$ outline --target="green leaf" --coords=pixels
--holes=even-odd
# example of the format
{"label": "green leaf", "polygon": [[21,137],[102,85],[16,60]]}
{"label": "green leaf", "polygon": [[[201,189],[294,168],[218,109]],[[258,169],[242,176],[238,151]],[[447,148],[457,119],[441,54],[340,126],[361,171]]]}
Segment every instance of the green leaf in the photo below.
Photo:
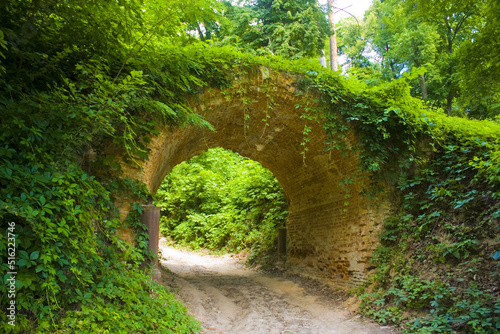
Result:
{"label": "green leaf", "polygon": [[22,259],[27,259],[25,260],[29,259],[29,255],[25,250],[21,250],[20,249],[19,254]]}
{"label": "green leaf", "polygon": [[31,253],[30,258],[31,260],[35,260],[39,258],[39,253],[41,252],[37,251],[35,251]]}
{"label": "green leaf", "polygon": [[18,266],[23,267],[21,266],[26,266],[28,264],[28,260],[26,259],[20,259],[17,263]]}

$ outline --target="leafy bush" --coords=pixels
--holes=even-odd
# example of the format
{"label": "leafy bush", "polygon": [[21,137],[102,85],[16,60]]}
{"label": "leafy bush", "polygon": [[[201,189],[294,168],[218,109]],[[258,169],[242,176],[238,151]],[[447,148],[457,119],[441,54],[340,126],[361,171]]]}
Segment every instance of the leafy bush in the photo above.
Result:
{"label": "leafy bush", "polygon": [[[455,331],[469,333],[496,333],[500,328],[500,304],[498,293],[499,268],[494,259],[494,253],[498,250],[499,240],[500,194],[498,190],[498,182],[478,167],[478,161],[488,161],[492,151],[489,146],[480,144],[474,148],[463,145],[452,144],[452,140],[448,139],[447,144],[436,147],[431,156],[427,156],[413,174],[401,179],[399,185],[403,199],[399,213],[387,220],[381,246],[374,259],[374,265],[379,268],[373,277],[371,285],[361,296],[363,312],[383,322],[404,323],[408,333],[442,333]],[[395,307],[396,312],[387,312]],[[378,291],[369,293],[370,289]]]}
{"label": "leafy bush", "polygon": [[111,270],[98,284],[93,286],[90,292],[84,293],[77,290],[82,302],[81,308],[76,311],[68,311],[60,324],[54,326],[55,333],[65,333],[69,330],[76,333],[188,333],[193,333],[201,330],[198,322],[188,315],[185,308],[162,286],[152,282],[149,277],[139,272],[117,268]]}
{"label": "leafy bush", "polygon": [[[29,137],[35,127],[13,129],[20,138],[11,134],[12,119],[7,118],[2,125],[2,138],[3,144],[0,171],[0,225],[3,231],[11,231],[11,236],[5,232],[0,235],[0,252],[2,284],[0,290],[2,301],[15,300],[17,309],[15,328],[7,323],[6,307],[0,315],[3,332],[55,332],[60,328],[72,328],[79,333],[110,332],[128,332],[135,328],[137,332],[148,332],[148,327],[160,333],[180,329],[186,333],[196,331],[198,327],[194,321],[163,287],[152,286],[149,278],[139,268],[145,259],[144,252],[147,242],[142,242],[144,236],[138,223],[138,215],[129,217],[129,225],[137,227],[137,247],[131,247],[116,236],[116,228],[122,224],[116,217],[113,207],[111,193],[94,176],[90,176],[77,165],[70,162],[61,155],[50,155],[46,153],[52,144],[47,136],[34,137],[31,147],[35,152],[43,152],[43,155],[32,155],[31,151],[19,149],[18,140]],[[106,186],[110,189],[127,191],[139,196],[146,193],[139,185],[125,180],[116,180]],[[16,263],[10,266],[7,256],[8,238],[15,235]],[[11,276],[10,271],[15,271],[16,294],[14,299],[6,297],[9,292],[7,283]],[[152,324],[147,317],[139,316],[156,313],[163,319]],[[135,305],[142,305],[143,309],[133,309]],[[166,302],[171,308],[165,308]],[[131,311],[136,318],[131,318]]]}
{"label": "leafy bush", "polygon": [[156,204],[162,208],[162,212],[160,228],[162,233],[171,237],[179,243],[196,248],[204,247],[213,250],[221,250],[231,252],[237,252],[251,248],[251,261],[265,262],[262,257],[266,258],[274,248],[278,228],[284,225],[287,215],[287,203],[281,187],[273,174],[256,162],[242,157],[235,153],[218,148],[208,151],[176,166],[165,179],[156,195]]}

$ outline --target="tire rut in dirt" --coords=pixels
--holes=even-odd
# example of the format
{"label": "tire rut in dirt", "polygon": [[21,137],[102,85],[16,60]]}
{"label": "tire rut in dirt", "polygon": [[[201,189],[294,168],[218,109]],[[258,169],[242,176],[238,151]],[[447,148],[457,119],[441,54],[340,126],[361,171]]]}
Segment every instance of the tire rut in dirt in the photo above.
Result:
{"label": "tire rut in dirt", "polygon": [[189,277],[184,279],[206,296],[210,296],[204,302],[204,308],[218,314],[217,319],[205,319],[201,322],[207,333],[218,333],[220,329],[229,334],[229,330],[234,333],[255,333],[256,328],[261,333],[322,333],[321,329],[311,322],[312,315],[306,311],[285,301],[282,296],[272,291],[266,287],[254,281],[253,277],[243,277],[225,276],[209,277],[205,275],[201,277]]}

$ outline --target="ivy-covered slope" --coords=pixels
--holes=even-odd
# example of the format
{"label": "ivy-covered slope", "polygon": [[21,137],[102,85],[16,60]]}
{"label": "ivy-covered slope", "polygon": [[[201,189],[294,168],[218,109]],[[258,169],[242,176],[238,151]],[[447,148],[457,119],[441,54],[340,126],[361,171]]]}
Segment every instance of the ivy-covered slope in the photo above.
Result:
{"label": "ivy-covered slope", "polygon": [[[373,274],[366,286],[359,289],[362,311],[383,323],[397,323],[410,333],[439,333],[452,332],[477,333],[497,333],[500,329],[499,269],[500,247],[500,125],[492,121],[475,121],[446,116],[442,110],[430,110],[420,101],[409,97],[408,86],[403,79],[381,87],[351,87],[351,97],[339,96],[338,90],[330,84],[325,84],[318,75],[314,85],[333,99],[333,108],[339,110],[344,122],[351,124],[361,139],[360,154],[364,171],[372,172],[373,180],[383,180],[394,185],[400,201],[394,214],[385,222],[385,231],[381,236],[381,244],[373,258]],[[327,112],[325,129],[338,136],[339,122],[334,115],[331,123]]]}
{"label": "ivy-covered slope", "polygon": [[[130,225],[137,228],[136,246],[128,245],[116,236],[116,230],[122,224],[113,205],[118,193],[146,201],[144,187],[131,180],[120,179],[112,157],[98,154],[111,145],[131,161],[145,159],[144,138],[154,132],[156,124],[200,123],[179,102],[179,95],[191,84],[196,85],[196,78],[181,84],[168,80],[152,62],[157,53],[149,44],[148,56],[135,61],[131,60],[126,42],[138,37],[141,24],[138,2],[129,1],[125,4],[111,1],[94,2],[82,1],[5,1],[0,3],[0,257],[1,299],[0,332],[27,333],[75,332],[80,333],[165,333],[178,332],[189,333],[199,331],[199,325],[164,287],[151,282],[142,268],[146,255],[147,235],[138,221],[138,211],[128,218]],[[92,161],[86,158],[89,152],[97,152],[98,158]]]}

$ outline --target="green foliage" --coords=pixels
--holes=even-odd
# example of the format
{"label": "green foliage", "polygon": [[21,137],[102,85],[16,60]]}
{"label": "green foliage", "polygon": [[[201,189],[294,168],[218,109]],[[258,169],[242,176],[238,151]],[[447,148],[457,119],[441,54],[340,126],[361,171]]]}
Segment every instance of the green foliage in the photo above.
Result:
{"label": "green foliage", "polygon": [[[137,304],[147,308],[148,314],[155,312],[166,318],[151,327],[160,331],[185,326],[185,332],[196,329],[192,319],[187,317],[184,310],[174,302],[170,313],[165,313],[164,302],[172,303],[172,297],[164,290],[157,287],[160,300],[151,299],[149,286],[145,284],[148,278],[138,269],[145,257],[139,250],[145,247],[138,238],[138,248],[128,246],[116,236],[116,228],[122,223],[113,216],[111,194],[98,181],[75,165],[61,163],[44,156],[30,156],[30,152],[24,153],[9,148],[8,133],[6,128],[0,171],[1,196],[0,207],[1,229],[7,232],[8,222],[14,222],[13,234],[15,234],[17,259],[15,264],[16,278],[16,302],[17,310],[16,327],[8,326],[5,312],[0,314],[4,332],[50,331],[56,333],[61,323],[80,332],[98,332],[92,329],[98,328],[104,332],[128,332],[136,326],[148,332],[149,318],[143,318],[144,323],[135,318],[125,322],[131,311],[139,317],[139,310],[131,310],[130,296],[134,296]],[[3,300],[8,300],[6,284],[10,277],[7,256],[7,233],[1,233],[0,238],[2,283],[0,290]],[[119,181],[114,187],[123,191],[131,187]],[[81,311],[65,313],[65,310],[78,308],[80,304]],[[99,321],[91,321],[88,314],[93,314]]]}
{"label": "green foliage", "polygon": [[219,148],[210,150],[176,166],[166,178],[156,195],[156,204],[162,208],[161,232],[171,237],[180,244],[187,245],[195,249],[202,247],[218,251],[237,252],[247,249],[251,250],[250,260],[264,263],[273,250],[278,228],[282,226],[287,216],[287,203],[281,187],[273,175],[259,164],[236,154]]}
{"label": "green foliage", "polygon": [[[122,225],[114,205],[116,193],[133,201],[144,202],[147,194],[144,185],[128,179],[118,179],[120,164],[138,162],[148,156],[145,148],[150,134],[155,133],[157,125],[206,124],[182,104],[181,93],[203,84],[192,73],[202,71],[185,64],[186,71],[173,82],[150,60],[159,57],[158,46],[143,59],[133,59],[146,47],[151,48],[153,44],[144,34],[151,31],[143,16],[140,3],[135,1],[104,2],[70,1],[63,4],[57,1],[17,1],[0,3],[0,43],[2,63],[0,69],[0,108],[2,117],[0,140],[0,226],[3,232],[0,237],[0,277],[3,283],[0,287],[2,302],[7,300],[7,272],[16,270],[16,327],[8,326],[6,308],[0,313],[2,332],[57,332],[62,323],[78,332],[97,332],[96,325],[103,332],[193,332],[199,329],[165,290],[155,286],[158,301],[150,298],[151,287],[141,268],[146,258],[147,236],[136,212],[128,217],[127,224],[136,230],[136,244],[132,247],[117,237],[117,229]],[[17,257],[14,270],[7,265],[8,227],[14,230]],[[152,324],[147,317],[138,318],[146,311],[164,318]],[[84,321],[85,317],[98,314],[98,321]],[[133,309],[130,298],[144,309]]]}
{"label": "green foliage", "polygon": [[107,275],[87,293],[76,290],[82,305],[80,310],[67,312],[65,318],[54,329],[54,333],[64,333],[69,330],[78,333],[193,333],[201,330],[198,322],[188,315],[185,308],[162,286],[152,282],[149,277],[135,271],[128,271],[124,268],[118,268],[122,270],[111,270],[112,275]]}
{"label": "green foliage", "polygon": [[[219,35],[220,25],[226,21],[222,14],[225,7],[222,2],[214,0],[183,1],[177,0],[171,0],[167,1],[159,0],[144,1],[143,7],[144,9],[144,18],[146,30],[142,33],[142,44],[148,40],[153,40],[163,46],[175,43],[189,43],[195,40],[192,31],[196,31],[201,41],[210,40],[214,34],[216,38]],[[138,40],[137,46],[141,44]]]}
{"label": "green foliage", "polygon": [[255,51],[260,55],[271,54],[278,55],[288,59],[294,59],[317,56],[323,48],[323,40],[328,35],[329,29],[325,14],[320,8],[317,1],[305,0],[283,0],[277,1],[263,0],[250,1],[243,7],[232,5],[226,1],[227,8],[226,15],[230,22],[223,31],[224,38],[223,43],[237,45],[246,51]]}
{"label": "green foliage", "polygon": [[465,93],[460,99],[462,104],[472,113],[479,118],[492,118],[500,114],[500,102],[499,87],[500,63],[498,60],[498,54],[493,50],[497,50],[500,45],[500,22],[498,21],[500,16],[500,4],[494,0],[483,1],[484,4],[480,10],[480,23],[474,31],[472,38],[466,41],[460,51],[460,68],[459,70],[461,79],[460,88]]}
{"label": "green foliage", "polygon": [[[478,170],[478,161],[488,160],[492,150],[484,141],[473,148],[451,144],[457,139],[451,138],[442,146],[423,156],[417,170],[406,178],[402,178],[399,183],[403,199],[400,213],[387,221],[382,239],[382,244],[373,263],[379,268],[370,289],[377,289],[377,293],[365,293],[361,296],[363,312],[383,322],[404,323],[409,333],[439,333],[455,331],[481,333],[496,333],[500,328],[500,320],[498,294],[494,282],[498,281],[499,272],[492,260],[500,242],[498,238],[500,207],[498,180],[484,176],[484,171]],[[410,312],[410,316],[396,317],[402,311]],[[396,306],[395,312],[386,312]]]}
{"label": "green foliage", "polygon": [[498,27],[498,6],[496,1],[480,1],[468,0],[440,1],[416,0],[408,1],[392,0],[380,1],[376,0],[365,15],[363,22],[348,19],[341,22],[338,30],[341,37],[340,51],[347,55],[350,72],[360,74],[367,83],[376,84],[383,80],[390,81],[399,78],[407,72],[416,69],[426,69],[412,80],[412,94],[420,97],[431,105],[445,109],[449,115],[457,115],[479,119],[494,118],[498,113],[498,72],[495,48],[498,43],[497,33]]}
{"label": "green foliage", "polygon": [[[365,293],[361,295],[361,306],[365,314],[373,317],[384,324],[405,322],[406,333],[450,333],[455,332],[496,333],[500,326],[500,302],[491,295],[482,291],[473,283],[464,290],[459,291],[455,286],[435,280],[425,280],[409,274],[394,277],[394,283],[388,291],[381,290],[371,293]],[[410,321],[403,316],[403,312],[424,309],[427,313],[425,317],[418,317]]]}
{"label": "green foliage", "polygon": [[[142,185],[128,179],[116,179],[122,165],[147,159],[147,143],[159,126],[208,125],[186,105],[186,97],[196,95],[206,86],[226,88],[260,66],[298,75],[297,93],[318,92],[321,108],[304,111],[303,153],[306,157],[310,121],[321,121],[328,136],[326,148],[358,155],[361,169],[375,184],[380,180],[398,183],[402,200],[400,211],[389,222],[376,258],[375,294],[367,293],[364,309],[381,320],[406,323],[409,331],[445,331],[452,330],[494,332],[498,325],[498,295],[491,282],[498,282],[498,240],[491,237],[498,235],[500,172],[500,129],[496,122],[449,117],[411,97],[411,84],[426,74],[438,83],[448,82],[438,75],[441,69],[455,69],[458,54],[443,58],[443,66],[424,71],[416,64],[434,57],[432,44],[419,42],[436,39],[419,22],[432,26],[425,17],[412,16],[410,22],[420,29],[400,29],[399,39],[390,39],[393,46],[404,40],[413,45],[413,55],[406,48],[394,51],[390,57],[407,57],[405,65],[416,69],[403,74],[404,66],[395,71],[401,78],[378,86],[366,85],[354,79],[333,74],[303,58],[291,63],[279,57],[259,58],[232,48],[193,43],[194,37],[187,31],[204,27],[203,38],[212,30],[216,34],[221,5],[211,1],[188,2],[136,1],[23,1],[0,2],[0,143],[0,216],[2,232],[15,221],[17,285],[17,330],[27,332],[62,332],[71,327],[75,332],[123,332],[131,331],[192,332],[199,328],[160,286],[151,285],[140,269],[146,256],[147,236],[138,219],[140,205],[126,222],[137,232],[134,247],[115,237],[120,223],[113,205],[117,196],[144,203],[147,192]],[[185,171],[165,183],[169,193],[160,193],[169,212],[163,219],[162,228],[187,237],[191,245],[236,250],[253,246],[255,258],[260,258],[273,245],[276,229],[286,218],[286,201],[276,181],[253,162],[221,151],[216,158],[209,153],[181,166]],[[312,55],[320,44],[318,38],[324,33],[310,2],[294,2],[309,9],[308,15],[288,0],[253,8],[262,16],[276,51],[289,58]],[[477,59],[486,60],[475,73],[485,73],[496,66],[488,42],[497,27],[489,21],[469,20],[465,7],[470,1],[461,1],[456,13],[446,10],[454,24],[462,19],[479,29],[463,54],[478,49]],[[270,48],[268,36],[248,25],[258,18],[253,10],[241,14],[241,35],[262,43],[256,47]],[[1,277],[4,283],[9,277],[6,258],[7,234],[0,235]],[[464,91],[478,82],[472,73],[461,84],[452,76],[449,89]],[[496,96],[486,88],[476,96],[496,101]],[[348,131],[356,132],[356,145],[346,140]],[[236,94],[250,104],[244,87]],[[6,300],[6,284],[0,286],[1,301]],[[0,315],[2,326],[7,326],[5,309]],[[418,318],[406,315],[408,310],[422,313]],[[428,13],[437,18],[443,5]],[[264,91],[273,103],[272,87]],[[467,34],[457,36],[457,41],[466,41]],[[401,180],[394,180],[394,175],[405,175]],[[346,186],[355,178],[344,178]],[[293,44],[304,39],[308,45]],[[478,105],[469,98],[470,106]]]}

